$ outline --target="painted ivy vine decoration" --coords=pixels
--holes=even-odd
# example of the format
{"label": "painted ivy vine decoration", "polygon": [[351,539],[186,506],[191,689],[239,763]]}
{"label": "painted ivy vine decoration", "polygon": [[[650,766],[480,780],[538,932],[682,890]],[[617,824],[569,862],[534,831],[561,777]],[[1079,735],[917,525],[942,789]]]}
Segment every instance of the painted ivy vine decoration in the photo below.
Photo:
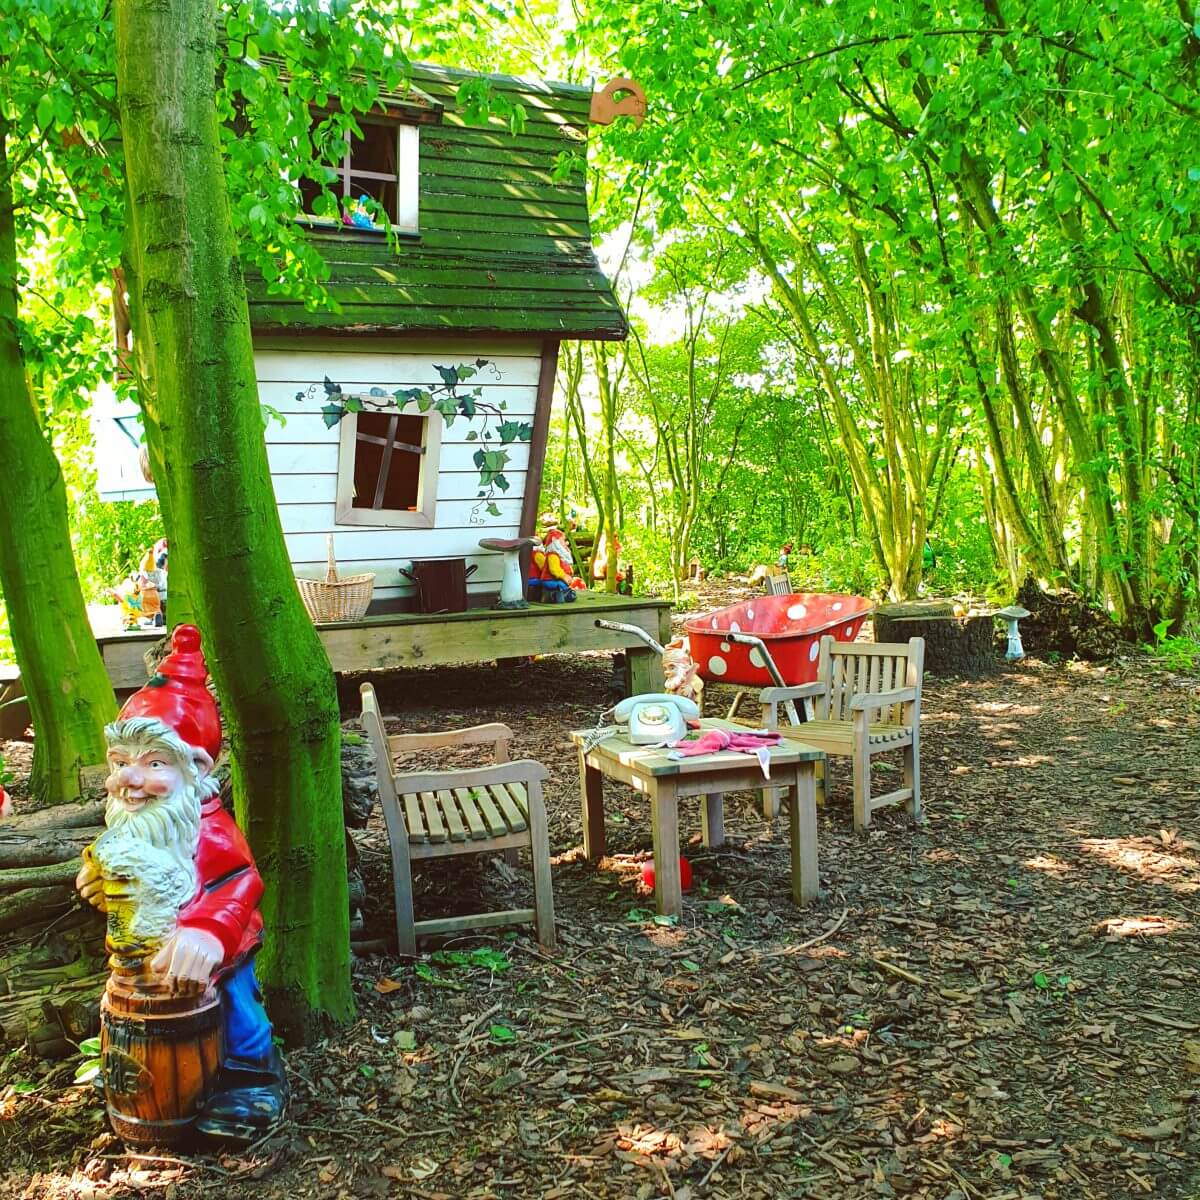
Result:
{"label": "painted ivy vine decoration", "polygon": [[484,400],[482,386],[477,385],[464,390],[462,385],[488,368],[498,381],[501,373],[491,360],[477,358],[474,363],[451,366],[433,365],[442,382],[426,387],[401,388],[390,393],[377,386],[364,393],[347,393],[326,375],[321,385],[314,384],[295,394],[298,402],[313,398],[320,386],[326,401],[321,410],[326,428],[334,428],[348,413],[371,412],[401,412],[413,403],[423,415],[434,409],[441,414],[448,429],[459,416],[471,421],[479,419],[481,425],[468,431],[466,441],[479,443],[473,455],[473,462],[479,472],[478,502],[472,512],[472,523],[483,523],[477,513],[482,506],[493,518],[502,515],[496,503],[497,495],[509,491],[511,484],[504,472],[510,461],[507,445],[531,441],[533,431],[531,422],[507,418],[505,402],[492,403]]}

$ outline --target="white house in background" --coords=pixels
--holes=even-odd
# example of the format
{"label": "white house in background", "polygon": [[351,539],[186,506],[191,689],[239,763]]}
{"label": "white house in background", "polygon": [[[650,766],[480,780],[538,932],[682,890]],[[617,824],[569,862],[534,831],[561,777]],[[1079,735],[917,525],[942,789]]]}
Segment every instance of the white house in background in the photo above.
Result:
{"label": "white house in background", "polygon": [[[396,253],[382,230],[346,225],[340,215],[311,214],[311,239],[330,267],[329,290],[341,310],[316,312],[269,294],[261,279],[247,278],[260,398],[271,418],[265,428],[269,461],[290,557],[298,576],[324,575],[327,537],[332,532],[340,570],[376,572],[373,612],[409,607],[414,586],[399,571],[421,559],[464,558],[477,568],[468,585],[475,604],[497,593],[501,556],[479,550],[480,537],[514,537],[534,532],[559,343],[565,339],[621,339],[627,322],[593,254],[583,166],[589,121],[603,122],[643,101],[612,103],[612,92],[486,75],[491,87],[525,106],[525,130],[515,137],[498,117],[486,126],[468,126],[456,103],[458,89],[473,73],[417,65],[407,92],[383,97],[336,168],[346,214],[365,193],[387,212],[402,243]],[[123,408],[109,392],[97,405],[97,463],[102,499],[135,499],[153,495],[138,466],[140,432],[133,404]],[[558,169],[570,156],[577,162],[565,179]],[[299,180],[307,205],[314,207],[314,191]],[[457,414],[449,425],[433,403]]]}

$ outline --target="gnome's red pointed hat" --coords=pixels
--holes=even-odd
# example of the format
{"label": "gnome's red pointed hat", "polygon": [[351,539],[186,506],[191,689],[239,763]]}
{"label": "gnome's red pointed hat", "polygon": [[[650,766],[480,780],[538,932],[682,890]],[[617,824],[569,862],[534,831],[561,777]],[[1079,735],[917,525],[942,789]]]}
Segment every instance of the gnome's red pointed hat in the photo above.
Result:
{"label": "gnome's red pointed hat", "polygon": [[173,631],[171,651],[158,667],[158,673],[125,703],[117,720],[135,717],[150,717],[158,719],[190,746],[203,749],[214,763],[220,753],[221,725],[215,701],[206,686],[208,671],[201,649],[201,634],[194,625],[180,625]]}

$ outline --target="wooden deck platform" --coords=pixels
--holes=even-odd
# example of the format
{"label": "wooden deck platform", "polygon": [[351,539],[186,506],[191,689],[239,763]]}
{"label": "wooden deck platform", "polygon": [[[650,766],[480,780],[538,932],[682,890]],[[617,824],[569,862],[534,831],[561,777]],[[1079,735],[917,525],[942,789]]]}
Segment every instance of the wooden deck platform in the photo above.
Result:
{"label": "wooden deck platform", "polygon": [[[589,650],[626,651],[627,683],[633,692],[662,691],[662,669],[659,656],[632,635],[595,627],[596,618],[636,625],[664,644],[670,637],[670,601],[583,592],[574,603],[559,605],[532,604],[525,610],[474,609],[461,613],[400,613],[366,617],[358,621],[323,624],[316,626],[335,672],[340,674],[363,673],[400,667],[433,666]],[[98,635],[97,641],[115,689],[136,689],[146,682],[147,675],[142,656],[161,631],[147,630]]]}

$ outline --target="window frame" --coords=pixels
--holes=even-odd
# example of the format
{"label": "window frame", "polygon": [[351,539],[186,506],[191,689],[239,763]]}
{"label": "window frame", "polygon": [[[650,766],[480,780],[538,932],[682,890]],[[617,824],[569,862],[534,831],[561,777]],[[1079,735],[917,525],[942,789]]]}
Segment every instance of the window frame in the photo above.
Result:
{"label": "window frame", "polygon": [[406,408],[383,413],[389,416],[417,416],[423,420],[421,465],[415,510],[381,509],[353,506],[355,463],[358,440],[358,412],[348,412],[340,422],[335,519],[336,524],[418,529],[435,528],[435,521],[443,421],[435,410],[424,413]]}
{"label": "window frame", "polygon": [[367,125],[393,129],[396,141],[396,174],[354,169],[351,161],[352,143],[350,131],[344,134],[345,149],[337,164],[329,167],[336,173],[328,188],[340,199],[339,217],[333,219],[302,211],[299,219],[315,229],[352,234],[386,234],[387,229],[368,230],[344,224],[340,216],[354,201],[353,182],[354,178],[396,184],[396,211],[390,215],[390,231],[403,236],[420,236],[419,192],[420,170],[420,124],[391,115],[357,117],[360,128]]}

